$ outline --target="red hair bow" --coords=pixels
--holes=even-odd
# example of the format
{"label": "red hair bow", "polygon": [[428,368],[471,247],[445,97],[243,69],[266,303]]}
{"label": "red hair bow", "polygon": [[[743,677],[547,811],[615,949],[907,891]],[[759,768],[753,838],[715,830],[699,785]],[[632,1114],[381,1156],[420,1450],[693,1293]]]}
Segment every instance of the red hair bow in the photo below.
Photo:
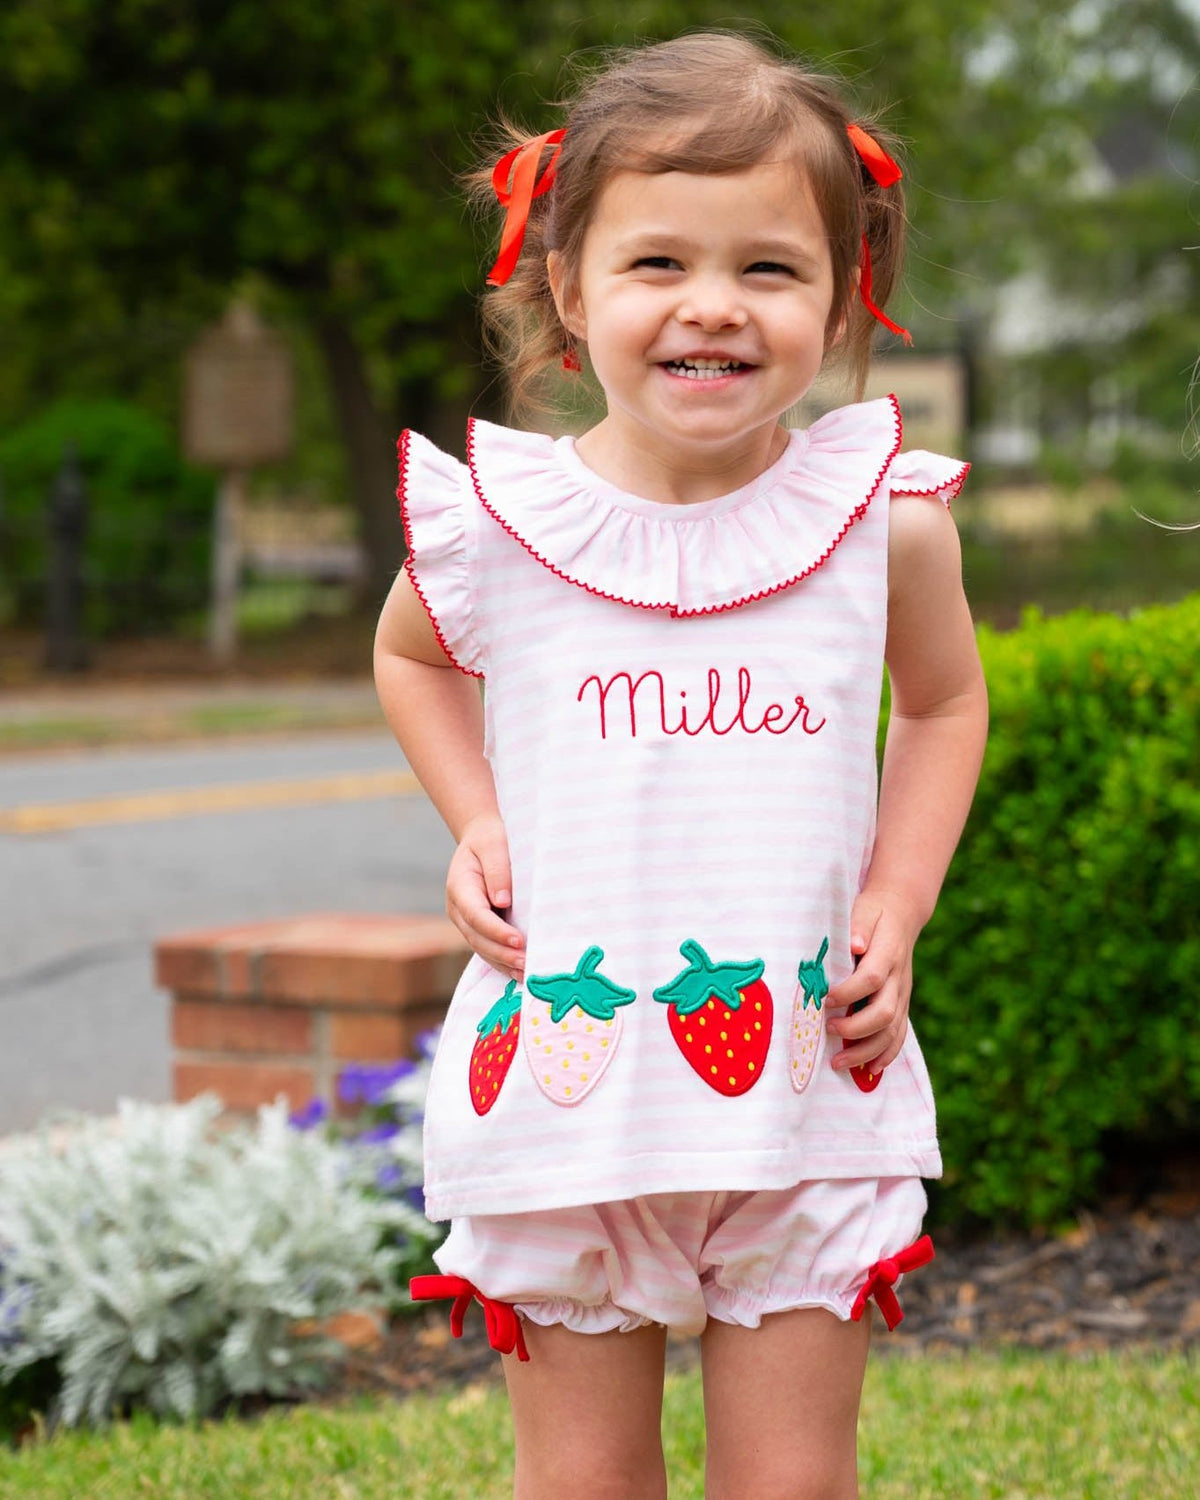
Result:
{"label": "red hair bow", "polygon": [[484,1311],[489,1343],[492,1348],[503,1354],[516,1353],[520,1362],[529,1360],[519,1317],[511,1304],[489,1298],[463,1277],[430,1274],[413,1277],[410,1282],[410,1294],[414,1301],[447,1298],[453,1298],[450,1317],[452,1335],[457,1339],[463,1335],[465,1312],[473,1300],[478,1300]]}
{"label": "red hair bow", "polygon": [[[544,134],[506,153],[497,163],[493,171],[492,184],[499,203],[507,209],[498,257],[487,277],[487,284],[497,287],[507,281],[515,268],[522,248],[532,201],[547,191],[553,184],[565,129],[559,129]],[[540,179],[538,173],[542,151],[548,144],[556,147]]]}
{"label": "red hair bow", "polygon": [[[902,171],[894,159],[870,134],[854,123],[848,123],[846,129],[852,145],[875,182],[885,190],[902,179]],[[859,289],[861,298],[868,311],[891,332],[903,338],[905,344],[911,346],[912,340],[910,332],[888,318],[872,299],[872,266],[868,240],[864,232],[861,244],[861,260]]]}
{"label": "red hair bow", "polygon": [[923,1235],[920,1239],[891,1256],[876,1263],[869,1269],[867,1280],[859,1292],[853,1305],[850,1316],[853,1321],[861,1320],[870,1297],[873,1295],[890,1331],[903,1320],[903,1314],[893,1288],[896,1281],[902,1273],[916,1269],[932,1260],[935,1254],[930,1235]]}

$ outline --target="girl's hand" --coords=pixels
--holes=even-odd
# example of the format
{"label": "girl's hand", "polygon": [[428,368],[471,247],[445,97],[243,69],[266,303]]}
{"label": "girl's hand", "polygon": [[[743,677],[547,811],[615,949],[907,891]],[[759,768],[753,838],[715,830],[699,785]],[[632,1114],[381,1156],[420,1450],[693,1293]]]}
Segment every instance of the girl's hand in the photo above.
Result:
{"label": "girl's hand", "polygon": [[524,976],[524,937],[496,911],[511,907],[511,870],[506,833],[502,819],[494,813],[478,816],[467,824],[449,866],[446,885],[447,914],[475,952],[493,967],[519,982]]}
{"label": "girl's hand", "polygon": [[864,891],[856,898],[851,915],[851,952],[858,960],[855,972],[830,990],[826,1003],[830,1007],[849,1006],[865,998],[867,1002],[859,1011],[828,1022],[828,1029],[848,1044],[833,1059],[832,1065],[838,1072],[861,1065],[877,1075],[898,1056],[907,1034],[909,1004],[912,986],[912,953],[921,925],[912,906],[896,893],[883,891]]}

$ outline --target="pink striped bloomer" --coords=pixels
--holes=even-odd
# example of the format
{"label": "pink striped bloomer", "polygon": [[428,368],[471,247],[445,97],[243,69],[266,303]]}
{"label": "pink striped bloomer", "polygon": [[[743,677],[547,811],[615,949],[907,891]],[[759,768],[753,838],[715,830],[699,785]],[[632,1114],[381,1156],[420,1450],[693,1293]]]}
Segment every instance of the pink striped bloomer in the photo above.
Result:
{"label": "pink striped bloomer", "polygon": [[662,1193],[612,1202],[514,1214],[464,1216],[453,1221],[451,1233],[435,1257],[442,1274],[463,1278],[492,1301],[512,1304],[521,1316],[539,1325],[561,1324],[576,1332],[629,1331],[654,1322],[689,1336],[702,1332],[708,1318],[756,1329],[764,1315],[805,1307],[822,1307],[846,1321],[866,1286],[871,1268],[917,1239],[927,1200],[919,1177],[811,1180],[783,1190]]}

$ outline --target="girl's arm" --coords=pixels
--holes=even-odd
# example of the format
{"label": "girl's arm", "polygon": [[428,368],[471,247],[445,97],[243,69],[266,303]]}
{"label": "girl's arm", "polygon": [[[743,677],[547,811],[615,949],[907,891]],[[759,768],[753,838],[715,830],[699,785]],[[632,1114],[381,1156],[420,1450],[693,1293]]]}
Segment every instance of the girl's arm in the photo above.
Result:
{"label": "girl's arm", "polygon": [[511,874],[505,830],[500,817],[492,775],[483,753],[483,709],[478,683],[454,667],[443,650],[406,571],[401,570],[390,591],[377,626],[374,649],[375,682],[384,714],[413,770],[458,843],[447,875],[447,912],[472,947],[487,963],[519,979],[523,965],[521,934],[492,910],[511,906]]}
{"label": "girl's arm", "polygon": [[831,1031],[852,1043],[834,1057],[835,1069],[864,1065],[876,1073],[896,1058],[905,1039],[912,982],[912,953],[919,933],[932,914],[947,869],[967,817],[983,757],[987,728],[986,688],[961,578],[961,556],[956,527],[942,503],[919,496],[891,499],[889,554],[889,610],[886,655],[893,695],[882,770],[876,839],[866,882],[851,911],[851,952],[859,958],[857,971],[831,990],[828,1003],[837,1008],[871,996],[864,1009],[829,1023]]}

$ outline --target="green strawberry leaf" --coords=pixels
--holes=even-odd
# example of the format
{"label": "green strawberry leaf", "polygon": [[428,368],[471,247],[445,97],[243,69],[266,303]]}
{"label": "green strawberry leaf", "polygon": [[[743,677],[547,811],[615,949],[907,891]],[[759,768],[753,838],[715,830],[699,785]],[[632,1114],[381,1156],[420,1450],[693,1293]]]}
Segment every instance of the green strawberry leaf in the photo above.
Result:
{"label": "green strawberry leaf", "polygon": [[714,964],[698,942],[689,938],[680,945],[680,954],[688,960],[688,966],[669,982],[653,991],[653,998],[661,1003],[672,1004],[681,1017],[701,1009],[711,997],[731,1010],[739,1010],[743,993],[762,977],[765,965],[761,959]]}
{"label": "green strawberry leaf", "polygon": [[815,961],[800,961],[798,972],[798,980],[804,991],[803,1008],[807,1009],[811,1001],[819,1013],[829,990],[829,984],[823,968],[823,961],[828,949],[829,941],[827,935],[823,940]]}
{"label": "green strawberry leaf", "polygon": [[488,1011],[478,1024],[476,1029],[481,1036],[485,1036],[498,1028],[502,1032],[507,1029],[514,1015],[520,1010],[521,996],[516,980],[510,980],[503,994]]}
{"label": "green strawberry leaf", "polygon": [[551,1022],[560,1023],[574,1007],[595,1019],[612,1020],[618,1007],[632,1003],[636,998],[636,991],[619,985],[596,971],[604,956],[603,950],[593,945],[587,949],[572,973],[547,976],[527,975],[526,984],[531,994],[551,1005]]}

